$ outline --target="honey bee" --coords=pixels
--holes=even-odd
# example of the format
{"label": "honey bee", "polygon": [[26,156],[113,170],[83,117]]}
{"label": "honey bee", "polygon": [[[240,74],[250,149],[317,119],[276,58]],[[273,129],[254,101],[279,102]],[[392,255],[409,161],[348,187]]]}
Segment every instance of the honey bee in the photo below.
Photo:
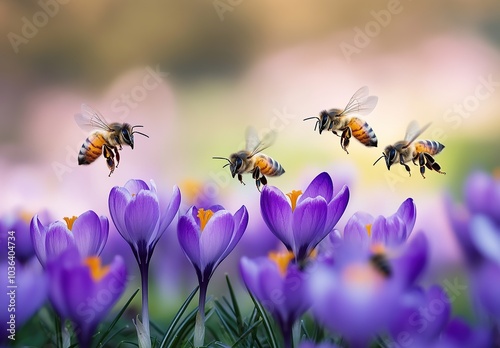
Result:
{"label": "honey bee", "polygon": [[373,253],[370,257],[370,262],[374,267],[377,271],[378,271],[384,276],[388,278],[392,275],[392,268],[390,263],[387,257],[384,253]]}
{"label": "honey bee", "polygon": [[[441,152],[445,147],[444,145],[436,141],[430,140],[420,140],[416,141],[416,138],[422,134],[430,125],[430,123],[421,128],[418,125],[417,121],[412,121],[408,126],[404,140],[396,142],[394,145],[390,145],[385,148],[381,157],[377,159],[373,165],[375,165],[380,159],[385,158],[388,171],[394,163],[398,162],[405,167],[411,177],[410,167],[406,163],[411,160],[414,164],[420,166],[420,172],[423,178],[425,178],[425,170],[426,166],[429,170],[433,170],[441,174],[447,174],[441,170],[440,165],[434,160],[433,156]],[[418,158],[418,165],[416,162]]]}
{"label": "honey bee", "polygon": [[[83,103],[81,109],[81,113],[75,114],[75,120],[82,130],[93,131],[84,142],[79,152],[78,161],[78,165],[87,165],[93,163],[102,153],[106,161],[107,165],[110,170],[109,177],[117,167],[120,161],[120,155],[118,150],[122,150],[122,144],[129,145],[133,150],[134,146],[134,134],[139,134],[149,138],[149,136],[143,133],[134,130],[133,128],[144,127],[140,125],[132,126],[127,123],[108,123],[100,113]],[[116,166],[115,163],[115,155],[116,157]]]}
{"label": "honey bee", "polygon": [[213,159],[221,159],[229,162],[222,167],[229,166],[232,177],[238,176],[238,180],[243,184],[245,184],[242,179],[242,174],[247,173],[251,173],[253,178],[256,182],[257,189],[260,191],[260,187],[267,184],[267,180],[266,176],[281,176],[285,171],[281,165],[277,161],[261,152],[272,145],[275,140],[275,132],[269,132],[260,141],[254,128],[248,128],[246,132],[246,149],[231,154],[229,158],[221,157],[213,157]]}
{"label": "honey bee", "polygon": [[330,131],[337,136],[338,132],[342,132],[340,136],[340,144],[343,150],[349,153],[347,149],[350,142],[350,138],[353,136],[364,145],[370,147],[376,147],[378,142],[377,138],[372,128],[364,121],[351,115],[356,114],[367,115],[374,109],[378,102],[378,97],[374,96],[368,96],[369,92],[368,87],[364,86],[355,92],[346,106],[343,110],[334,108],[327,111],[321,111],[319,117],[308,117],[303,120],[317,119],[314,130],[318,127],[319,135],[325,130]]}

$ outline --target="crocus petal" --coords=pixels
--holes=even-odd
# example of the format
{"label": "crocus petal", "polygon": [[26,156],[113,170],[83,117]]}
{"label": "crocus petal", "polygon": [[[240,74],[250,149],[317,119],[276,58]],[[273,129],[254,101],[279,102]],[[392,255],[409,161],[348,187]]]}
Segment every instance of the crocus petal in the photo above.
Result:
{"label": "crocus petal", "polygon": [[406,238],[408,238],[412,231],[414,227],[416,219],[416,207],[414,203],[412,198],[408,198],[401,204],[397,211],[395,215],[399,216],[406,225]]}
{"label": "crocus petal", "polygon": [[357,243],[361,245],[368,245],[370,239],[368,234],[367,225],[371,225],[375,219],[369,214],[364,212],[356,212],[348,221],[344,229],[344,240],[348,242]]}
{"label": "crocus petal", "polygon": [[293,213],[293,230],[295,243],[294,248],[294,253],[298,260],[308,256],[308,253],[326,236],[329,231],[324,231],[324,225],[326,220],[327,208],[327,204],[323,197],[317,197],[315,198],[308,198],[304,200],[298,205]]}
{"label": "crocus petal", "polygon": [[74,238],[71,232],[67,228],[64,222],[57,221],[49,226],[49,230],[46,236],[46,240],[45,244],[47,257],[50,258],[54,257],[60,254],[68,248],[72,246],[76,246]]}
{"label": "crocus petal", "polygon": [[141,190],[145,190],[149,191],[150,187],[142,180],[136,179],[129,179],[124,186],[125,189],[132,195],[137,195]]}
{"label": "crocus petal", "polygon": [[299,198],[297,203],[299,203],[307,198],[314,198],[318,196],[324,197],[327,202],[330,202],[333,194],[333,183],[331,178],[329,174],[325,172],[322,172],[314,178],[307,188]]}
{"label": "crocus petal", "polygon": [[232,215],[226,211],[217,211],[210,219],[201,233],[200,240],[200,254],[202,269],[204,270],[209,268],[207,267],[213,267],[221,261],[220,259],[230,242],[234,228],[234,221]]}
{"label": "crocus petal", "polygon": [[348,203],[350,194],[349,190],[347,186],[343,186],[341,190],[337,194],[332,201],[328,203],[328,210],[327,219],[325,222],[325,229],[328,233],[333,229],[344,213]]}
{"label": "crocus petal", "polygon": [[478,250],[486,257],[500,265],[500,232],[490,219],[483,215],[475,215],[470,222],[470,233],[472,241]]}
{"label": "crocus petal", "polygon": [[177,213],[179,209],[181,201],[181,194],[179,188],[176,186],[173,187],[173,193],[166,211],[162,214],[159,229],[159,236],[161,236],[168,227]]}
{"label": "crocus petal", "polygon": [[98,255],[103,248],[107,240],[108,234],[108,230],[101,230],[102,226],[106,225],[103,220],[107,222],[107,218],[100,219],[94,211],[87,211],[79,216],[74,222],[72,230],[75,243],[81,256],[85,257],[93,255]]}
{"label": "crocus petal", "polygon": [[153,237],[156,231],[159,218],[159,204],[156,196],[149,191],[140,191],[135,197],[127,206],[125,210],[125,226],[132,238],[134,242],[144,241],[148,244]]}
{"label": "crocus petal", "polygon": [[414,238],[410,239],[409,243],[405,246],[405,250],[404,254],[392,263],[394,271],[399,279],[403,280],[403,286],[412,284],[419,275],[421,274],[425,267],[427,262],[428,248],[428,243],[425,234],[419,233]]}
{"label": "crocus petal", "polygon": [[235,231],[232,238],[230,243],[221,257],[221,260],[225,259],[228,255],[235,247],[243,235],[243,234],[247,227],[248,223],[248,213],[246,207],[242,206],[234,215]]}
{"label": "crocus petal", "polygon": [[397,216],[393,216],[387,219],[382,216],[378,216],[375,220],[372,226],[372,242],[379,242],[385,245],[393,247],[404,243],[406,239],[406,226],[404,222]]}
{"label": "crocus petal", "polygon": [[36,214],[31,220],[30,229],[31,238],[37,257],[42,265],[45,265],[46,259],[46,254],[45,241],[47,230],[45,226],[41,222]]}
{"label": "crocus petal", "polygon": [[[263,295],[261,291],[259,275],[259,271],[260,267],[256,260],[252,260],[244,256],[240,260],[239,267],[241,276],[245,285],[250,292],[258,299],[262,299]],[[257,260],[262,260],[261,258]]]}
{"label": "crocus petal", "polygon": [[126,227],[125,222],[125,210],[129,203],[132,199],[132,197],[128,190],[122,187],[113,187],[110,192],[108,203],[111,217],[115,226],[124,239],[129,243],[133,243],[133,239]]}
{"label": "crocus petal", "polygon": [[273,234],[275,234],[285,245],[287,249],[292,250],[294,244],[293,242],[292,219],[292,211],[287,199],[281,191],[275,187],[267,185],[263,188],[261,195],[261,212],[263,219]]}
{"label": "crocus petal", "polygon": [[199,227],[193,219],[188,217],[188,215],[184,215],[179,218],[177,230],[178,238],[180,245],[190,262],[201,271],[200,244],[199,237],[200,231]]}

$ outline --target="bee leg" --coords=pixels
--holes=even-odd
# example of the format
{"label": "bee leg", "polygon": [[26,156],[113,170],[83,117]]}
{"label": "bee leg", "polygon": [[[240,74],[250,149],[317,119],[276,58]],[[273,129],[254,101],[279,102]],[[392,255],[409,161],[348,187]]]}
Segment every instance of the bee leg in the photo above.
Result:
{"label": "bee leg", "polygon": [[[425,174],[424,176],[426,164],[428,168],[428,165],[425,158],[424,153],[420,153],[418,157],[419,157],[420,172],[423,178],[425,179]],[[430,168],[431,170],[433,169],[431,168]]]}
{"label": "bee leg", "polygon": [[352,131],[350,127],[346,127],[343,131],[341,137],[341,145],[342,149],[346,151],[347,154],[349,154],[347,148],[350,142],[350,138],[352,137]]}
{"label": "bee leg", "polygon": [[429,169],[434,170],[439,173],[442,174],[446,174],[446,172],[441,171],[441,167],[440,166],[434,159],[431,155],[427,153],[423,153],[423,156],[424,154],[426,160],[426,164]]}
{"label": "bee leg", "polygon": [[115,146],[114,150],[116,158],[116,167],[117,169],[120,161],[120,155],[117,148]]}
{"label": "bee leg", "polygon": [[242,180],[242,175],[240,174],[238,174],[238,180],[239,180],[241,184],[245,185],[245,184]]}
{"label": "bee leg", "polygon": [[103,156],[105,157],[107,164],[107,165],[110,170],[109,176],[114,172],[115,166],[114,156],[112,148],[108,147],[107,145],[103,145],[102,150],[103,148]]}
{"label": "bee leg", "polygon": [[404,156],[400,156],[400,164],[405,167],[406,171],[408,172],[410,177],[411,177],[411,172],[410,167],[406,164],[404,160]]}

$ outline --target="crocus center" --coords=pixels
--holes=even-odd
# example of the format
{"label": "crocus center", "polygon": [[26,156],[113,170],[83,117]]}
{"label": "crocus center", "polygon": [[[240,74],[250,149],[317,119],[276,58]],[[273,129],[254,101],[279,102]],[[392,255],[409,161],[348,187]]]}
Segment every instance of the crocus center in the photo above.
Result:
{"label": "crocus center", "polygon": [[294,255],[293,253],[289,251],[281,252],[273,252],[271,251],[268,255],[269,259],[275,262],[278,267],[279,270],[282,275],[285,275],[286,273],[287,268],[290,261],[294,259]]}
{"label": "crocus center", "polygon": [[296,207],[296,203],[298,198],[302,193],[302,191],[300,190],[291,190],[293,191],[287,194],[291,202],[292,212],[294,211]]}
{"label": "crocus center", "polygon": [[63,218],[64,220],[67,224],[68,229],[71,231],[74,223],[77,218],[78,217],[74,216],[70,218],[66,217]]}
{"label": "crocus center", "polygon": [[367,231],[368,236],[371,237],[372,224],[368,224],[366,225],[365,226],[365,227]]}
{"label": "crocus center", "polygon": [[102,267],[100,258],[97,256],[93,256],[89,257],[84,260],[84,264],[89,267],[91,274],[91,276],[94,281],[98,281],[102,279],[109,271],[109,265],[107,266]]}
{"label": "crocus center", "polygon": [[374,286],[379,285],[383,279],[369,264],[352,264],[345,268],[343,274],[343,278],[346,282],[346,284],[354,289],[365,289],[367,290]]}
{"label": "crocus center", "polygon": [[198,211],[197,216],[198,217],[200,221],[200,226],[202,232],[210,219],[213,215],[214,214],[213,211],[209,210],[205,210],[202,208],[201,207]]}

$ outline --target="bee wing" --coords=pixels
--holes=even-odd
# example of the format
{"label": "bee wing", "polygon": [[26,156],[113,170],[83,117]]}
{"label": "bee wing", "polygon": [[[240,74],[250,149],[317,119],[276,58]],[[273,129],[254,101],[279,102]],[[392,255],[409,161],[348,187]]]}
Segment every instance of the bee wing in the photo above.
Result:
{"label": "bee wing", "polygon": [[84,130],[89,131],[97,128],[102,130],[110,131],[111,129],[108,124],[104,117],[97,111],[92,108],[86,104],[81,104],[81,112],[74,115],[75,120],[79,127]]}
{"label": "bee wing", "polygon": [[378,97],[374,96],[369,96],[369,90],[367,86],[363,86],[357,91],[355,93],[351,98],[344,110],[339,116],[344,116],[353,113],[361,115],[366,115],[370,113],[376,106],[378,102]]}
{"label": "bee wing", "polygon": [[414,140],[418,137],[429,127],[431,123],[426,124],[426,125],[421,128],[419,126],[417,121],[411,121],[408,126],[406,132],[404,140],[408,142],[408,143],[404,148],[408,147]]}
{"label": "bee wing", "polygon": [[271,146],[274,142],[276,138],[276,132],[272,130],[264,135],[264,137],[260,140],[255,129],[252,127],[248,127],[246,133],[246,150],[250,152],[249,158]]}

